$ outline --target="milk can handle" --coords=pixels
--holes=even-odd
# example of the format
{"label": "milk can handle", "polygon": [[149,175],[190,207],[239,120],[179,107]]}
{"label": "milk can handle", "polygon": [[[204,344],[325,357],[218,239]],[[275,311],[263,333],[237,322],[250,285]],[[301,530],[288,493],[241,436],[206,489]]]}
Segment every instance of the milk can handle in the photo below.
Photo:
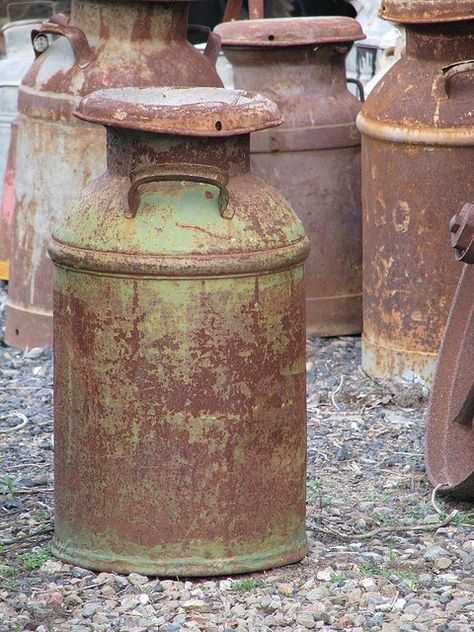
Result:
{"label": "milk can handle", "polygon": [[437,100],[448,100],[450,97],[450,82],[453,77],[461,73],[474,71],[474,60],[464,60],[466,61],[457,62],[442,68],[439,75],[437,77],[433,86],[433,94]]}
{"label": "milk can handle", "polygon": [[[242,0],[228,0],[223,18],[223,22],[226,22],[239,19],[241,14],[242,4]],[[249,14],[249,19],[260,19],[264,18],[264,0],[248,0]]]}
{"label": "milk can handle", "polygon": [[43,52],[39,50],[35,47],[35,41],[39,34],[51,34],[66,37],[70,43],[76,63],[80,68],[84,68],[91,63],[94,57],[92,50],[90,47],[86,36],[82,30],[76,27],[68,25],[60,14],[59,16],[53,16],[49,21],[44,23],[36,29],[33,29],[31,33],[31,39],[36,58]]}
{"label": "milk can handle", "polygon": [[151,182],[168,181],[182,181],[203,183],[215,186],[219,189],[218,207],[221,217],[231,220],[235,212],[228,207],[229,195],[227,188],[229,177],[227,172],[217,167],[206,165],[179,163],[180,164],[166,163],[135,169],[130,174],[131,186],[128,193],[128,208],[125,212],[125,217],[134,218],[137,212],[140,200],[138,189],[141,185]]}
{"label": "milk can handle", "polygon": [[190,24],[188,27],[188,32],[207,35],[207,41],[205,49],[203,54],[213,66],[215,66],[221,47],[221,39],[219,35],[215,33],[208,27],[202,25],[198,25]]}
{"label": "milk can handle", "polygon": [[355,78],[346,78],[346,82],[349,83],[356,85],[359,95],[359,100],[362,102],[366,101],[365,100],[365,96],[364,87],[363,83],[359,80]]}

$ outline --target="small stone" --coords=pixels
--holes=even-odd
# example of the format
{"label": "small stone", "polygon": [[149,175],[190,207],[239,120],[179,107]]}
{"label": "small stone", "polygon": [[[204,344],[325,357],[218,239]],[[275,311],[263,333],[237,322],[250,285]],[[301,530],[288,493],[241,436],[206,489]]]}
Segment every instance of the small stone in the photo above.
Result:
{"label": "small stone", "polygon": [[277,583],[276,586],[276,590],[285,595],[290,596],[294,593],[294,585],[290,583]]}
{"label": "small stone", "polygon": [[98,602],[89,602],[84,605],[84,606],[82,610],[82,617],[87,618],[91,618],[99,609],[101,604]]}
{"label": "small stone", "polygon": [[440,603],[445,604],[449,603],[453,598],[452,595],[453,594],[449,591],[444,591],[446,592],[441,593],[439,597],[439,599]]}
{"label": "small stone", "polygon": [[182,627],[178,624],[170,623],[165,623],[159,628],[160,632],[180,632],[181,628]]}
{"label": "small stone", "polygon": [[315,621],[313,616],[309,614],[305,613],[301,613],[303,614],[298,615],[296,619],[297,623],[305,628],[310,629],[316,628],[315,627]]}
{"label": "small stone", "polygon": [[336,460],[339,461],[344,461],[350,458],[350,455],[348,450],[345,444],[342,444],[338,451],[336,455]]}
{"label": "small stone", "polygon": [[421,573],[418,579],[420,584],[427,587],[431,586],[433,582],[433,577],[431,574],[427,573]]}
{"label": "small stone", "polygon": [[318,572],[316,576],[318,580],[327,582],[331,581],[331,580],[334,575],[334,570],[330,567]]}
{"label": "small stone", "polygon": [[376,587],[376,584],[373,578],[367,578],[363,579],[359,581],[360,586],[366,590],[370,590]]}
{"label": "small stone", "polygon": [[435,546],[430,548],[423,554],[423,558],[427,561],[433,561],[433,562],[437,559],[443,556],[446,556],[448,553],[445,549],[439,546]]}
{"label": "small stone", "polygon": [[63,564],[58,560],[51,559],[44,562],[39,569],[41,573],[50,574],[55,575],[53,574],[57,574],[61,571]]}
{"label": "small stone", "polygon": [[183,602],[182,607],[187,610],[200,610],[207,609],[208,605],[205,601],[197,599],[190,599],[188,600]]}
{"label": "small stone", "polygon": [[132,573],[128,575],[128,579],[129,583],[135,586],[141,586],[147,583],[149,579],[145,576],[137,573]]}
{"label": "small stone", "polygon": [[445,570],[451,566],[452,564],[452,559],[449,558],[444,556],[442,556],[434,560],[434,565],[437,569],[441,570]]}

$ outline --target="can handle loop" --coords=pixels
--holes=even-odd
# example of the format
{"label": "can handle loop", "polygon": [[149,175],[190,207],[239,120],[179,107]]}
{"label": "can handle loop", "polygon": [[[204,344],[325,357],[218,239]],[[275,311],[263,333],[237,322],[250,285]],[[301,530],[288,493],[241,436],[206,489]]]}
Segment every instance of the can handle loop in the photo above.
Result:
{"label": "can handle loop", "polygon": [[215,66],[221,47],[221,39],[219,35],[211,30],[208,26],[201,25],[188,24],[188,33],[202,34],[207,36],[207,42],[203,53],[213,67]]}
{"label": "can handle loop", "polygon": [[[239,19],[241,14],[243,0],[228,0],[222,22],[226,22]],[[248,0],[249,16],[250,19],[260,19],[264,18],[264,0]]]}
{"label": "can handle loop", "polygon": [[36,58],[46,49],[38,47],[38,36],[49,34],[63,36],[67,38],[71,46],[76,63],[80,68],[84,68],[90,64],[94,58],[94,54],[83,31],[79,27],[69,26],[67,18],[61,14],[54,16],[37,28],[32,30],[31,35],[31,40]]}
{"label": "can handle loop", "polygon": [[474,60],[471,59],[451,64],[442,68],[439,75],[437,76],[433,85],[433,95],[438,101],[447,100],[450,98],[450,83],[452,78],[457,75],[466,72],[474,72]]}
{"label": "can handle loop", "polygon": [[165,163],[156,165],[134,169],[130,174],[131,185],[128,194],[128,208],[125,212],[126,218],[135,218],[140,200],[138,189],[142,184],[163,181],[180,181],[204,183],[216,186],[219,190],[218,206],[221,218],[232,219],[234,215],[234,210],[228,207],[229,195],[227,187],[229,176],[227,172],[217,167],[206,165],[179,163]]}
{"label": "can handle loop", "polygon": [[348,78],[350,77],[346,78],[346,82],[349,84],[354,84],[357,88],[360,102],[365,102],[365,94],[364,87],[363,83],[359,80],[355,78]]}

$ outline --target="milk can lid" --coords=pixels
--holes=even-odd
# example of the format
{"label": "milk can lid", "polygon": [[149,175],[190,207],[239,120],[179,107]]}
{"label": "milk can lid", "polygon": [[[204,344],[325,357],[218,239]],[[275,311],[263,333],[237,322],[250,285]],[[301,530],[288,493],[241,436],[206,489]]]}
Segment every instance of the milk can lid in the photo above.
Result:
{"label": "milk can lid", "polygon": [[229,136],[249,133],[253,131],[276,126],[282,123],[283,119],[276,104],[269,99],[257,93],[240,90],[229,90],[222,88],[178,88],[128,88],[99,90],[83,98],[74,112],[78,118],[112,127],[118,127],[167,134],[194,136]]}
{"label": "milk can lid", "polygon": [[407,23],[429,23],[448,22],[474,19],[474,0],[382,0],[381,7],[379,13],[380,17],[396,22]]}
{"label": "milk can lid", "polygon": [[359,23],[354,19],[347,17],[309,17],[307,18],[286,18],[243,20],[222,23],[215,27],[214,31],[220,35],[223,46],[281,47],[313,45],[319,44],[355,41],[364,39],[365,36]]}

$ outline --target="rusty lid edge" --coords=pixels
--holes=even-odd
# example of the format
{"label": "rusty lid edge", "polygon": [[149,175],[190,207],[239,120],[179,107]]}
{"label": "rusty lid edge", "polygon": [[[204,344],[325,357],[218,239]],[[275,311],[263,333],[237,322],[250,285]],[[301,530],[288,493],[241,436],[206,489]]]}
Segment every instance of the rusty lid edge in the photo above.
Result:
{"label": "rusty lid edge", "polygon": [[[255,20],[242,20],[223,23],[216,26],[214,30],[221,38],[222,46],[263,47],[274,48],[278,47],[303,46],[310,46],[318,44],[326,44],[358,41],[366,38],[359,23],[354,19],[346,17],[302,17],[300,18],[282,18]],[[332,29],[332,33],[328,32]]]}
{"label": "rusty lid edge", "polygon": [[474,19],[474,2],[470,0],[463,2],[459,0],[384,0],[379,11],[379,16],[383,19],[391,21],[410,24],[411,23],[427,24],[460,21]]}
{"label": "rusty lid edge", "polygon": [[279,125],[284,121],[275,102],[259,94],[240,90],[228,90],[221,88],[163,88],[127,88],[102,90],[92,93],[81,100],[73,113],[78,119],[106,126],[172,135],[222,137],[245,134]]}

